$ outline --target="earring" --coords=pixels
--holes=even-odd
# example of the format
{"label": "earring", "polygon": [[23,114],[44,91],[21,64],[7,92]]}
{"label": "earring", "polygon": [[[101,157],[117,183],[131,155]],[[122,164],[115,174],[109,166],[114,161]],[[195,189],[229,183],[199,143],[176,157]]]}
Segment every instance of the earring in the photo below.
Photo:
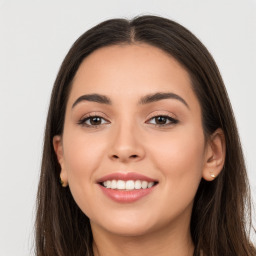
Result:
{"label": "earring", "polygon": [[61,176],[59,181],[62,187],[66,187],[66,184],[65,186],[63,179],[62,181]]}
{"label": "earring", "polygon": [[214,179],[216,178],[215,174],[212,172],[210,172],[210,176]]}

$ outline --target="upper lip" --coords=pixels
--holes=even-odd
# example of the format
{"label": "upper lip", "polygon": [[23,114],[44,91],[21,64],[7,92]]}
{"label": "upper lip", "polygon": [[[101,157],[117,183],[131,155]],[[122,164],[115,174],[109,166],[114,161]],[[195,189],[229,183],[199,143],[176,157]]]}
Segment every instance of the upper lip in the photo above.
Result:
{"label": "upper lip", "polygon": [[97,180],[98,183],[101,183],[108,180],[125,180],[123,181],[132,180],[141,180],[151,182],[157,182],[157,180],[151,178],[141,174],[133,172],[129,172],[125,173],[121,172],[116,172],[104,176]]}

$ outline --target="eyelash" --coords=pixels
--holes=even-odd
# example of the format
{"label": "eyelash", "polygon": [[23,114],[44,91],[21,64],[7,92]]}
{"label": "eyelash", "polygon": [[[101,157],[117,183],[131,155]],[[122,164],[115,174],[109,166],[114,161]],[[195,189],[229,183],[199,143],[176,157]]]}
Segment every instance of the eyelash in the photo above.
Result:
{"label": "eyelash", "polygon": [[95,129],[100,128],[98,127],[104,124],[94,125],[90,125],[86,124],[86,121],[91,120],[94,118],[100,118],[102,121],[102,119],[104,120],[106,119],[98,115],[91,114],[89,115],[88,115],[80,120],[78,122],[79,125],[88,127],[89,128],[97,128]]}
{"label": "eyelash", "polygon": [[[88,127],[89,128],[100,128],[101,125],[104,125],[104,124],[92,125],[93,124],[89,125],[85,123],[89,120],[92,120],[94,118],[99,118],[106,121],[105,125],[109,122],[104,119],[106,118],[104,118],[98,115],[89,115],[80,120],[78,122],[79,125]],[[155,116],[154,116],[147,120],[150,120],[148,121],[155,119],[159,117],[165,118],[165,119],[170,122],[166,124],[153,124],[154,126],[162,128],[175,124],[177,124],[179,121],[168,115],[157,115]]]}
{"label": "eyelash", "polygon": [[166,115],[163,115],[159,114],[161,115],[156,115],[151,117],[149,120],[153,120],[154,118],[156,121],[156,118],[161,117],[167,119],[165,120],[170,122],[166,124],[152,124],[155,125],[157,127],[164,128],[164,127],[173,125],[178,123],[178,120],[173,118],[173,117],[170,116],[165,114]]}

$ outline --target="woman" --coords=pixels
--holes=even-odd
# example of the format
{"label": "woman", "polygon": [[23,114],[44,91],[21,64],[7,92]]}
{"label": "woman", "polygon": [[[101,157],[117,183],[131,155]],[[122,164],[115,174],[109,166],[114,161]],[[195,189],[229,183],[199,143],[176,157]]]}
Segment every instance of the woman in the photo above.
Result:
{"label": "woman", "polygon": [[41,175],[38,193],[38,203],[36,225],[36,255],[45,255],[205,255],[209,256],[226,255],[255,255],[256,251],[249,241],[248,227],[250,227],[250,193],[243,156],[234,117],[227,93],[215,62],[207,50],[197,38],[182,26],[170,20],[154,16],[141,16],[130,21],[119,19],[108,20],[94,27],[81,36],[72,47],[63,62],[53,88],[47,121]]}

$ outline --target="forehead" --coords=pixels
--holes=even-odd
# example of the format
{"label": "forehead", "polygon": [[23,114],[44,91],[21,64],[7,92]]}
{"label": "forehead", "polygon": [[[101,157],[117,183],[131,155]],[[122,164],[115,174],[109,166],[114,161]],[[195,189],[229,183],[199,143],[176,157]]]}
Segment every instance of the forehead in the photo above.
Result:
{"label": "forehead", "polygon": [[158,48],[147,44],[129,44],[109,46],[98,49],[84,59],[76,73],[73,83],[69,100],[73,101],[78,97],[84,94],[93,93],[99,93],[120,98],[132,98],[141,97],[144,93],[167,92],[173,92],[187,98],[195,96],[193,92],[188,72],[170,55]]}

